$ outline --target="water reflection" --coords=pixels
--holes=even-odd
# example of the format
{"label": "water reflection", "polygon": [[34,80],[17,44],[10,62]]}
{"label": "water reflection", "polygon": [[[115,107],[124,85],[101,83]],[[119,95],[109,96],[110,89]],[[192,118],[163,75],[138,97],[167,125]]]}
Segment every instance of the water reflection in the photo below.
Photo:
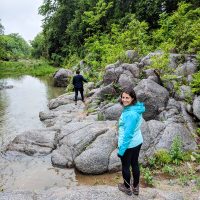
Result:
{"label": "water reflection", "polygon": [[15,135],[20,133],[26,130],[41,128],[45,126],[40,122],[38,115],[40,111],[48,110],[47,105],[49,100],[58,96],[65,92],[65,88],[56,88],[52,86],[50,78],[38,78],[30,76],[24,76],[16,78],[1,79],[1,83],[3,82],[9,85],[15,86],[11,89],[0,90],[0,139],[1,137],[0,145],[3,140],[14,137]]}

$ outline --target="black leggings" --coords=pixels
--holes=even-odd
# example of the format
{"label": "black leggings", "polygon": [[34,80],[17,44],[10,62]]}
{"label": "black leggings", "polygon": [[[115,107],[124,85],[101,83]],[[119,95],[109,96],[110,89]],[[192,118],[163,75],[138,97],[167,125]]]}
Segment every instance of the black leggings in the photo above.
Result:
{"label": "black leggings", "polygon": [[131,176],[130,171],[130,165],[132,169],[133,181],[133,186],[136,187],[139,183],[140,176],[140,172],[138,160],[139,154],[142,144],[141,144],[137,146],[136,147],[127,149],[124,154],[121,158],[122,166],[122,174],[124,181],[125,186],[128,188],[130,187],[130,180]]}
{"label": "black leggings", "polygon": [[77,101],[78,96],[78,92],[79,90],[81,95],[82,101],[84,101],[84,97],[83,92],[84,91],[83,88],[74,88],[75,90],[75,101]]}

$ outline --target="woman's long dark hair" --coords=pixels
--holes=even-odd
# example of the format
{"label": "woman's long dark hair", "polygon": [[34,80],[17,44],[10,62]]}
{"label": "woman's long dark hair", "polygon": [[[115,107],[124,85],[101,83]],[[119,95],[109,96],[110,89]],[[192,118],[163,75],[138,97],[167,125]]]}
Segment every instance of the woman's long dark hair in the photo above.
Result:
{"label": "woman's long dark hair", "polygon": [[121,93],[120,98],[121,96],[120,100],[120,104],[123,105],[122,100],[122,94],[125,93],[132,97],[133,98],[133,102],[132,100],[131,105],[135,105],[133,104],[137,103],[137,97],[135,92],[133,88],[124,88]]}

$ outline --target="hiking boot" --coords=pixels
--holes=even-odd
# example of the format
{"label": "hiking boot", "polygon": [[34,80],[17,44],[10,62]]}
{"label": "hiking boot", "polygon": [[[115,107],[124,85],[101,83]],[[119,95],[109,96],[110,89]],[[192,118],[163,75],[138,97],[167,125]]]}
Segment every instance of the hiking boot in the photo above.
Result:
{"label": "hiking boot", "polygon": [[132,191],[134,195],[139,195],[139,184],[135,187],[132,186]]}
{"label": "hiking boot", "polygon": [[75,101],[75,105],[77,105],[77,101]]}
{"label": "hiking boot", "polygon": [[126,194],[130,196],[132,195],[131,189],[130,188],[126,188],[124,184],[125,183],[119,183],[118,185],[118,189]]}

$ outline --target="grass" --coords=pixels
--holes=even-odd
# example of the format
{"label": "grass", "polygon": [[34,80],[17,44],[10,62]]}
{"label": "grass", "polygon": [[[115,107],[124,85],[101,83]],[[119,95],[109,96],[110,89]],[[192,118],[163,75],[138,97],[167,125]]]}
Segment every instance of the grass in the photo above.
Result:
{"label": "grass", "polygon": [[0,61],[0,78],[4,78],[12,76],[28,75],[39,76],[45,76],[54,73],[57,69],[49,65],[46,61],[42,60],[20,60],[18,61]]}

